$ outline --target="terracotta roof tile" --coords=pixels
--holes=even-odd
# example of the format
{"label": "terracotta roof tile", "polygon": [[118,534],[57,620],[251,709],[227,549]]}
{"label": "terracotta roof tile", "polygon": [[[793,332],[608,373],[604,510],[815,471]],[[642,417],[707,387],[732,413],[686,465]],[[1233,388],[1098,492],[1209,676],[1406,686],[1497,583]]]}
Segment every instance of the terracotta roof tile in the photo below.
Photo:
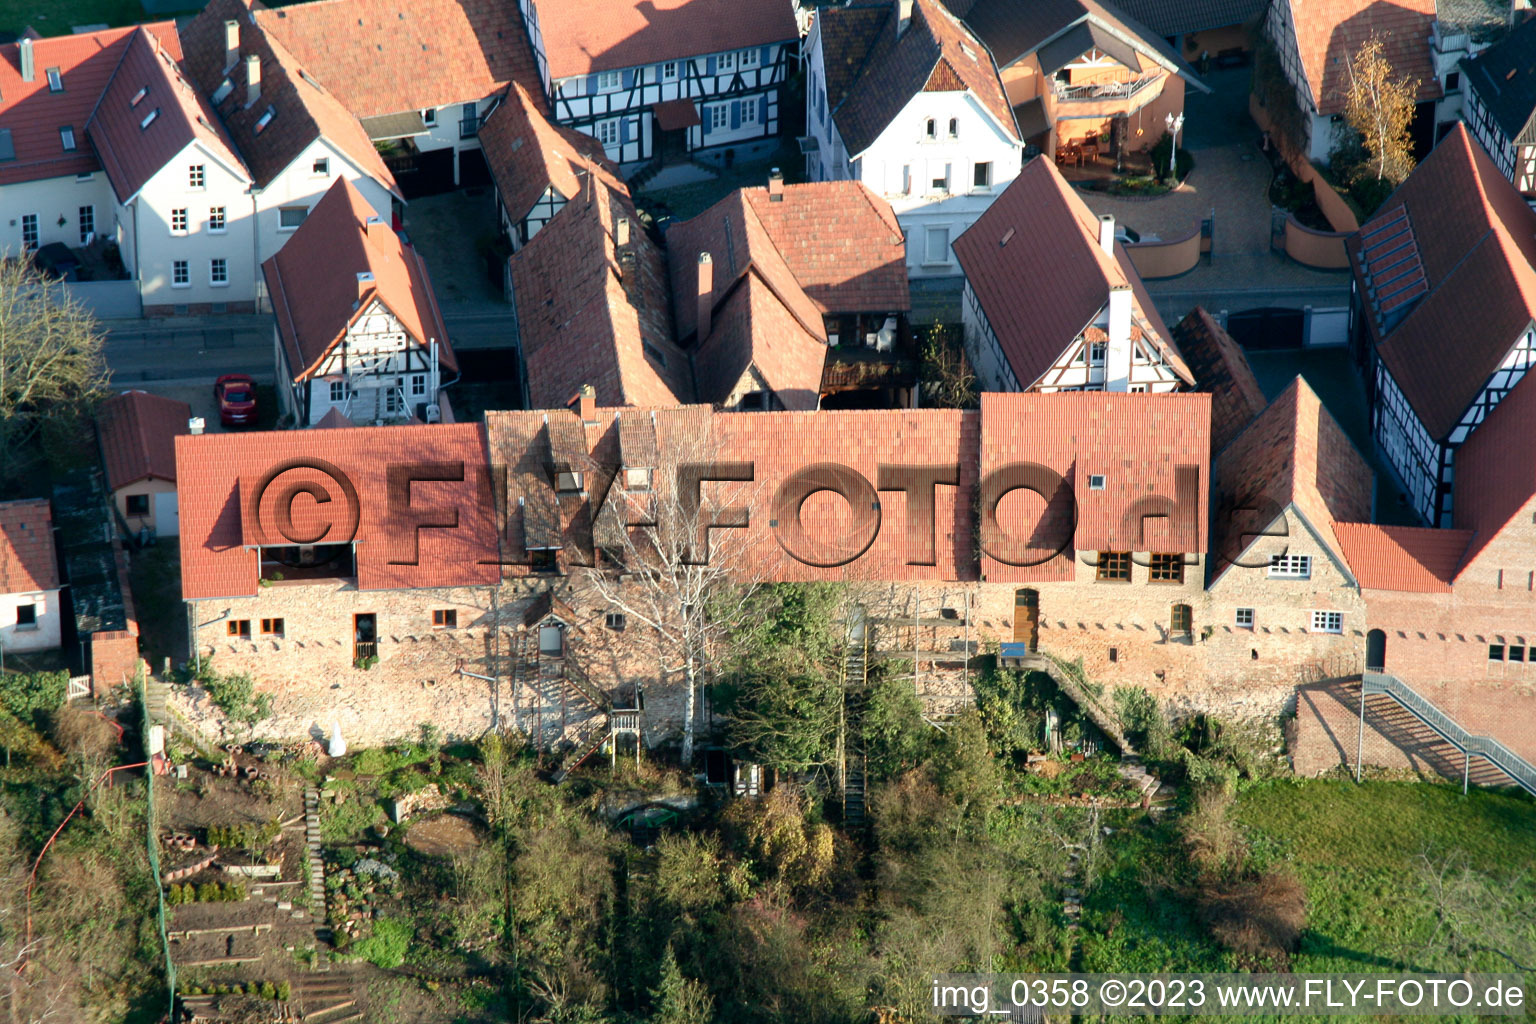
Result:
{"label": "terracotta roof tile", "polygon": [[[347,179],[339,176],[290,239],[263,266],[279,333],[297,381],[311,377],[357,317],[365,314],[374,300],[381,302],[399,319],[408,336],[426,349],[436,339],[441,363],[451,371],[458,368],[423,260],[413,246],[406,245]],[[360,283],[359,273],[371,273],[372,280]]]}
{"label": "terracotta roof tile", "polygon": [[583,176],[598,165],[616,179],[620,172],[606,158],[601,144],[589,135],[549,123],[531,94],[516,83],[479,131],[479,139],[502,202],[514,223],[523,219],[550,187],[568,201],[582,189]]}
{"label": "terracotta roof tile", "polygon": [[257,7],[256,24],[278,40],[358,118],[447,106],[490,97],[514,81],[524,86],[543,107],[542,86],[516,3],[491,0],[318,0],[271,9]]}
{"label": "terracotta roof tile", "polygon": [[187,403],[130,389],[102,402],[96,418],[97,431],[107,475],[109,489],[116,490],[144,479],[176,480],[174,438],[187,432],[192,410]]}
{"label": "terracotta roof tile", "polygon": [[1365,523],[1339,522],[1334,527],[1342,554],[1362,589],[1427,593],[1449,593],[1458,566],[1472,536],[1472,531],[1393,526]]}
{"label": "terracotta roof tile", "polygon": [[953,242],[953,250],[1018,381],[1026,389],[1037,380],[1105,308],[1111,287],[1130,285],[1133,291],[1132,317],[1151,338],[1174,371],[1189,384],[1194,382],[1122,245],[1116,244],[1113,258],[1105,253],[1098,243],[1099,221],[1049,159],[1036,158],[1025,164],[1021,172],[978,220]]}
{"label": "terracotta roof tile", "polygon": [[771,44],[795,42],[799,35],[791,5],[781,0],[649,0],[645,4],[629,0],[546,0],[537,6],[537,15],[552,80]]}
{"label": "terracotta roof tile", "polygon": [[[1365,318],[1380,356],[1433,439],[1445,440],[1536,313],[1536,215],[1459,123],[1347,244],[1358,289],[1374,312],[1382,296],[1370,272],[1370,240],[1396,233],[1415,253],[1428,289],[1393,320],[1374,315]],[[1378,267],[1387,267],[1391,259],[1378,254]],[[1405,219],[1412,236],[1398,227]],[[1457,338],[1457,345],[1447,346],[1446,338]]]}
{"label": "terracotta roof tile", "polygon": [[1514,519],[1536,494],[1536,460],[1530,456],[1536,433],[1536,377],[1528,372],[1455,452],[1453,516],[1454,526],[1474,531],[1462,567],[1471,563]]}
{"label": "terracotta roof tile", "polygon": [[[142,29],[157,39],[173,59],[180,60],[181,52],[174,22],[164,22],[31,41],[35,70],[33,82],[21,80],[18,42],[0,46],[0,131],[9,132],[16,159],[0,162],[0,185],[97,171],[102,167],[85,138],[85,127],[128,46],[128,41]],[[76,132],[76,150],[64,151],[59,128],[72,126]],[[64,88],[58,92],[50,91],[46,71],[58,67]]]}
{"label": "terracotta roof tile", "polygon": [[[199,90],[211,97],[226,80],[232,87],[216,109],[259,188],[267,186],[317,140],[323,137],[366,174],[398,194],[394,179],[358,120],[280,41],[256,25],[254,15],[265,8],[258,0],[213,0],[180,31],[186,68]],[[225,21],[237,22],[240,34],[239,58],[233,68],[225,68]],[[259,57],[260,95],[256,103],[247,105],[246,56]],[[263,127],[257,127],[269,109],[274,114]]]}
{"label": "terracotta roof tile", "polygon": [[1207,311],[1197,306],[1173,328],[1172,335],[1193,376],[1198,390],[1212,394],[1212,451],[1219,452],[1265,409],[1267,402],[1242,349]]}
{"label": "terracotta roof tile", "polygon": [[173,55],[149,32],[141,28],[131,35],[120,62],[85,128],[120,202],[128,202],[165,164],[194,142],[239,178],[248,178],[247,171],[209,103],[184,76]]}
{"label": "terracotta roof tile", "polygon": [[1343,110],[1349,77],[1349,64],[1359,47],[1374,35],[1384,39],[1384,54],[1398,77],[1418,80],[1418,101],[1438,99],[1442,93],[1431,62],[1429,39],[1436,12],[1436,0],[1279,0],[1290,4],[1300,58],[1317,113],[1328,116]]}
{"label": "terracotta roof tile", "polygon": [[50,503],[45,499],[25,499],[0,502],[0,593],[9,594],[54,590],[60,586],[52,528]]}
{"label": "terracotta roof tile", "polygon": [[829,347],[824,340],[808,332],[766,283],[753,273],[741,279],[715,313],[710,337],[696,349],[694,361],[699,399],[717,404],[725,402],[744,373],[751,367],[787,410],[816,410]]}
{"label": "terracotta roof tile", "polygon": [[[257,553],[244,545],[276,530],[274,504],[290,485],[313,482],[333,498],[324,506],[301,496],[291,506],[295,535],[317,536],[321,544],[345,541],[348,504],[336,481],[313,469],[290,468],[265,490],[257,517],[250,513],[264,476],[290,459],[323,459],[349,480],[357,492],[356,579],[359,590],[488,585],[499,580],[494,507],[489,500],[485,435],[477,424],[440,424],[343,430],[234,433],[178,436],[176,443],[183,597],[190,600],[253,595],[259,593]],[[387,486],[390,466],[430,463],[464,463],[464,482],[417,482],[411,486],[410,505],[413,510],[457,510],[458,527],[414,529],[412,517],[395,513]]]}

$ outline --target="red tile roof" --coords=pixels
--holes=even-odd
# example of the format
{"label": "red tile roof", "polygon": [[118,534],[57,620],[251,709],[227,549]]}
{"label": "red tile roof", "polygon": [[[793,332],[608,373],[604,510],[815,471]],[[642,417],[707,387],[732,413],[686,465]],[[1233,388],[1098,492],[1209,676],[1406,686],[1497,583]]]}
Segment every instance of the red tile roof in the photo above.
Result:
{"label": "red tile roof", "polygon": [[[674,345],[663,257],[641,226],[626,186],[605,169],[586,176],[586,188],[509,260],[529,395],[534,407],[561,408],[585,383],[593,386],[602,405],[669,405],[693,399],[693,383],[688,356]],[[630,242],[621,256],[614,237],[619,219],[628,220]]]}
{"label": "red tile roof", "polygon": [[1049,159],[1036,158],[1025,164],[1018,177],[953,244],[953,250],[1021,387],[1029,388],[1095,320],[1107,304],[1110,287],[1129,286],[1133,289],[1132,320],[1150,337],[1171,368],[1188,384],[1194,379],[1170,339],[1170,334],[1122,245],[1116,243],[1113,258],[1098,245],[1099,221]]}
{"label": "red tile roof", "polygon": [[[424,348],[437,341],[441,363],[452,372],[457,366],[424,262],[414,246],[405,245],[348,180],[339,176],[291,238],[263,266],[280,337],[297,382],[315,374],[355,320],[367,313],[375,300],[383,304],[401,323],[409,337]],[[370,273],[373,279],[361,283],[359,273]]]}
{"label": "red tile roof", "polygon": [[0,502],[0,593],[9,594],[54,590],[60,586],[52,528],[50,503],[45,499],[25,499]]}
{"label": "red tile roof", "polygon": [[[180,31],[187,71],[200,90],[211,97],[227,80],[233,88],[216,109],[260,188],[265,188],[319,138],[327,140],[361,171],[396,193],[395,180],[355,116],[284,45],[253,22],[253,13],[263,8],[258,0],[213,0]],[[240,34],[239,56],[232,70],[225,67],[225,21],[237,21]],[[248,106],[245,56],[259,56],[260,98]],[[274,115],[263,128],[256,127],[269,108]]]}
{"label": "red tile roof", "polygon": [[[1445,441],[1536,314],[1536,214],[1459,123],[1348,243],[1356,284],[1374,315],[1364,318],[1380,356],[1432,438]],[[1370,272],[1371,241],[1391,233],[1401,238],[1400,251],[1413,247],[1428,291],[1391,320],[1380,315],[1383,284]],[[1389,274],[1390,258],[1379,250],[1375,259],[1377,273]]]}
{"label": "red tile roof", "polygon": [[536,5],[537,18],[545,48],[550,77],[555,80],[607,70],[614,70],[776,43],[793,43],[799,36],[791,5],[783,0],[646,0],[546,0]]}
{"label": "red tile roof", "polygon": [[[850,159],[864,152],[918,93],[928,91],[969,91],[1009,138],[1018,138],[1017,126],[990,52],[938,0],[915,0],[908,28],[898,36],[894,18],[871,18],[862,11],[868,2],[844,10],[825,8],[818,15],[829,28],[822,40],[828,66],[837,68],[834,88],[847,91],[839,102],[829,88],[829,106]],[[860,70],[850,79],[848,68],[861,55]],[[851,55],[829,51],[831,45],[849,48]]]}
{"label": "red tile roof", "polygon": [[523,219],[550,187],[567,200],[579,193],[584,177],[596,164],[617,180],[620,171],[605,158],[601,144],[591,136],[548,122],[532,94],[516,83],[507,92],[504,102],[493,112],[479,131],[479,140],[503,204],[514,223]]}
{"label": "red tile roof", "polygon": [[489,97],[518,81],[543,105],[542,86],[516,3],[487,0],[316,0],[270,9],[255,7],[256,23],[277,39],[358,118],[447,106]]}
{"label": "red tile roof", "polygon": [[1472,534],[1470,530],[1452,530],[1341,522],[1335,524],[1335,532],[1350,570],[1362,589],[1447,594]]}
{"label": "red tile roof", "polygon": [[1536,460],[1530,456],[1536,432],[1536,379],[1528,371],[1454,454],[1453,525],[1474,532],[1466,550],[1463,567],[1470,564],[1515,518],[1536,495]]}
{"label": "red tile roof", "polygon": [[176,481],[174,437],[187,433],[192,410],[187,403],[137,390],[129,390],[114,396],[102,404],[97,415],[97,432],[106,469],[109,489],[116,490],[145,479]]}
{"label": "red tile roof", "polygon": [[809,332],[761,278],[751,273],[741,280],[715,313],[710,337],[695,351],[694,362],[699,400],[718,404],[726,402],[744,373],[751,369],[788,410],[816,410],[828,351],[825,339]]}
{"label": "red tile roof", "polygon": [[[183,597],[192,600],[259,594],[257,553],[244,545],[265,537],[283,543],[276,531],[276,507],[283,495],[306,483],[322,488],[332,501],[323,505],[300,493],[290,506],[295,536],[316,536],[321,544],[344,542],[352,507],[338,481],[313,468],[290,468],[278,475],[260,496],[263,477],[292,460],[322,460],[348,479],[357,495],[356,579],[359,590],[491,585],[499,579],[496,559],[496,523],[487,483],[488,453],[479,424],[441,424],[342,430],[207,434],[176,439]],[[410,513],[399,513],[387,483],[390,466],[463,462],[464,482],[415,482],[410,489]],[[413,519],[433,510],[457,512],[458,527],[414,529]]]}
{"label": "red tile roof", "polygon": [[171,52],[161,46],[152,34],[140,28],[130,36],[125,52],[87,125],[87,131],[120,202],[128,202],[169,161],[193,143],[239,178],[248,180],[248,173],[209,103],[184,76]]}
{"label": "red tile roof", "polygon": [[1254,522],[1240,510],[1260,508],[1259,499],[1266,499],[1281,511],[1292,505],[1336,556],[1342,553],[1334,528],[1339,521],[1360,522],[1371,519],[1374,476],[1370,467],[1303,378],[1298,376],[1271,405],[1216,457],[1214,471],[1219,507],[1212,556],[1216,560],[1214,580],[1230,566],[1272,522]]}
{"label": "red tile roof", "polygon": [[[32,40],[35,74],[31,83],[21,79],[18,42],[0,46],[0,131],[9,132],[16,159],[0,163],[0,185],[94,172],[101,166],[85,137],[85,127],[132,38],[141,28],[156,37],[175,60],[181,55],[175,24],[169,21],[60,37]],[[63,148],[59,128],[72,126],[76,132],[76,149],[67,153]],[[58,67],[64,87],[60,92],[50,92],[46,70]]]}
{"label": "red tile roof", "polygon": [[1433,0],[1289,0],[1300,58],[1318,114],[1329,115],[1343,110],[1349,79],[1349,65],[1360,46],[1375,35],[1384,39],[1384,53],[1397,77],[1418,80],[1418,101],[1438,99],[1442,94],[1431,61],[1429,37],[1437,11]]}
{"label": "red tile roof", "polygon": [[1197,390],[1212,394],[1212,452],[1219,452],[1265,409],[1267,401],[1241,348],[1204,308],[1197,306],[1173,328],[1172,335],[1194,378]]}
{"label": "red tile roof", "polygon": [[[1067,393],[982,394],[980,468],[983,477],[1009,463],[1030,462],[1050,468],[1065,484],[1048,498],[1020,489],[1003,498],[997,520],[1005,535],[1027,543],[1028,566],[1009,566],[984,553],[981,562],[983,577],[990,581],[1046,581],[1074,579],[1073,553],[1107,550],[1198,553],[1207,550],[1211,396],[1200,394]],[[1165,502],[1144,511],[1166,517],[1145,519],[1126,512],[1152,495],[1173,499],[1179,494],[1179,468],[1185,469],[1187,511],[1182,516]],[[1103,489],[1090,489],[1089,476],[1104,476]]]}

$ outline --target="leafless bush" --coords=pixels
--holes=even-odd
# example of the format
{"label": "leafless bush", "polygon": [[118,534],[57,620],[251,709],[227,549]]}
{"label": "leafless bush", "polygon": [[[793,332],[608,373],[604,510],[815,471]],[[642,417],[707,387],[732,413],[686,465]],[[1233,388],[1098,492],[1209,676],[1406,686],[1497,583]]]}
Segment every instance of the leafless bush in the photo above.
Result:
{"label": "leafless bush", "polygon": [[1299,879],[1286,867],[1201,888],[1199,899],[1200,918],[1219,943],[1251,962],[1266,962],[1275,969],[1286,969],[1306,922],[1305,893]]}

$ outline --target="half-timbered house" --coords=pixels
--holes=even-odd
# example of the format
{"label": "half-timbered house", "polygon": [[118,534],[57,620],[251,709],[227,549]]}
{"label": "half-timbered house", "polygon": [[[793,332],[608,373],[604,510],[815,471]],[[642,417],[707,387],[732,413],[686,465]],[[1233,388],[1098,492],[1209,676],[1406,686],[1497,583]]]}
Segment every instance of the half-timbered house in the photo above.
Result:
{"label": "half-timbered house", "polygon": [[316,425],[334,409],[351,421],[369,423],[447,420],[440,392],[442,371],[456,373],[456,364],[423,260],[374,211],[351,183],[341,179],[325,195],[287,245],[263,265],[275,313],[278,396],[283,413],[299,426]]}
{"label": "half-timbered house", "polygon": [[1501,42],[1478,55],[1459,62],[1465,85],[1462,119],[1502,173],[1528,198],[1536,197],[1536,60],[1536,21],[1527,20],[1513,30]]}
{"label": "half-timbered house", "polygon": [[984,390],[1168,392],[1188,389],[1195,382],[1122,245],[1116,243],[1114,218],[1095,216],[1048,159],[1036,158],[1025,165],[1017,179],[953,246],[965,275],[962,310],[966,350]]}
{"label": "half-timbered house", "polygon": [[554,121],[599,139],[607,155],[631,175],[651,164],[664,165],[694,157],[726,164],[775,150],[780,127],[779,98],[799,38],[791,6],[781,0],[668,0],[640,5],[626,0],[518,0]]}
{"label": "half-timbered house", "polygon": [[1430,525],[1445,526],[1452,521],[1453,454],[1536,360],[1536,215],[1461,124],[1457,126],[1348,243],[1353,273],[1351,316],[1352,344],[1367,381],[1374,436],[1402,484],[1414,512]]}

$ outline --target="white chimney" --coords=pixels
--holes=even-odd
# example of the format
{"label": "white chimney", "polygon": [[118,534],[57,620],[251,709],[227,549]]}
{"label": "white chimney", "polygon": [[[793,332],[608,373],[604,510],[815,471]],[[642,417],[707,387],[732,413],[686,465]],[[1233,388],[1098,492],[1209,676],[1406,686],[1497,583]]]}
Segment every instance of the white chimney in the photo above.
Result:
{"label": "white chimney", "polygon": [[1105,363],[1105,391],[1128,392],[1132,360],[1132,292],[1129,285],[1119,285],[1110,287],[1108,299],[1108,340]]}
{"label": "white chimney", "polygon": [[199,435],[203,434],[205,426],[205,420],[201,417],[194,417],[189,419],[188,424],[188,430],[191,435]]}
{"label": "white chimney", "polygon": [[247,95],[246,106],[254,105],[259,99],[261,94],[261,76],[260,57],[255,54],[249,54],[245,58],[247,89]]}
{"label": "white chimney", "polygon": [[224,22],[225,42],[225,58],[223,68],[225,75],[234,68],[239,58],[240,34],[239,24],[237,20],[230,19]]}
{"label": "white chimney", "polygon": [[621,249],[629,245],[631,225],[628,217],[619,217],[615,223],[615,247]]}
{"label": "white chimney", "polygon": [[913,6],[913,0],[895,0],[897,15],[897,33],[898,37],[905,32],[910,23]]}
{"label": "white chimney", "polygon": [[1111,214],[1104,214],[1099,217],[1099,244],[1102,250],[1108,255],[1113,256],[1116,232],[1116,226],[1115,217]]}
{"label": "white chimney", "polygon": [[19,41],[19,58],[21,79],[25,82],[31,82],[35,80],[35,60],[32,39],[24,38]]}
{"label": "white chimney", "polygon": [[697,322],[697,343],[702,344],[708,337],[712,326],[713,278],[712,255],[707,252],[701,252],[698,257]]}
{"label": "white chimney", "polygon": [[770,170],[768,181],[768,194],[770,202],[782,202],[784,183],[783,175],[779,168],[775,167]]}

